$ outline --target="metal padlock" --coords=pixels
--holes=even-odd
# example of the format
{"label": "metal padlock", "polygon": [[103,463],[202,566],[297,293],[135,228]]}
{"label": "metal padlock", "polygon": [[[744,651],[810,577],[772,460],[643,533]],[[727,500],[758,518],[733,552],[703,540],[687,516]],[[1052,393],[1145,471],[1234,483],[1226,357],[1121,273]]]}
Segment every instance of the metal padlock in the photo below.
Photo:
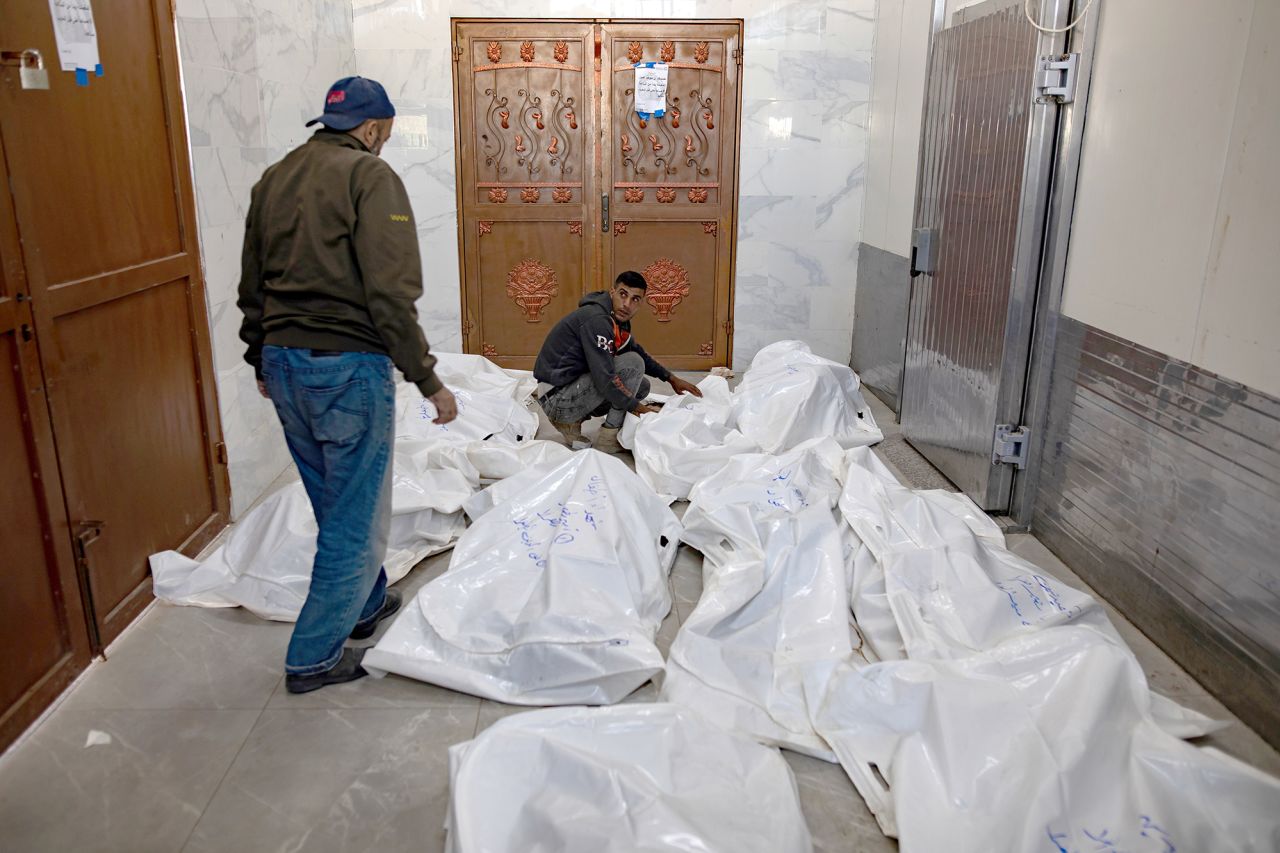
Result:
{"label": "metal padlock", "polygon": [[29,49],[22,51],[19,71],[21,89],[48,90],[50,86],[48,70],[44,67],[43,58],[38,50]]}

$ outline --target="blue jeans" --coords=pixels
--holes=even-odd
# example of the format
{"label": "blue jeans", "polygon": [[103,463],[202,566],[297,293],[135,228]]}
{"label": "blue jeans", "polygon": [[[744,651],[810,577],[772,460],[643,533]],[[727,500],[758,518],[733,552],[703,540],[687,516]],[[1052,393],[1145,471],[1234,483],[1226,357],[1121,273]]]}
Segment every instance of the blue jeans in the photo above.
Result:
{"label": "blue jeans", "polygon": [[391,360],[385,355],[366,353],[312,354],[312,350],[267,346],[263,350],[262,373],[313,508],[319,531],[309,592],[294,629],[286,656],[286,673],[309,676],[332,668],[341,658],[343,644],[355,627],[373,624],[385,598],[386,576],[381,566],[386,550],[390,524],[395,387]]}
{"label": "blue jeans", "polygon": [[[552,423],[579,423],[590,417],[604,415],[606,419],[603,426],[611,428],[621,428],[627,411],[610,407],[603,393],[595,385],[592,376],[588,373],[567,384],[551,389],[538,401]],[[635,394],[641,401],[649,395],[650,384],[645,377],[645,366],[642,358],[636,353],[624,353],[614,358],[614,368],[617,375],[630,393]]]}

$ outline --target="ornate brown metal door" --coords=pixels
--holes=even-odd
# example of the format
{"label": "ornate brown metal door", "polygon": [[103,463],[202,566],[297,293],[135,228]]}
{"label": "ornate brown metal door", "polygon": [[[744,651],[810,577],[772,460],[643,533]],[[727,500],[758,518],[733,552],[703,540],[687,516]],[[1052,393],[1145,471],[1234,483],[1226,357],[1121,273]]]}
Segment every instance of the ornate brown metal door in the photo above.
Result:
{"label": "ornate brown metal door", "polygon": [[594,262],[590,223],[596,188],[591,140],[598,135],[589,79],[594,72],[594,35],[591,23],[544,23],[455,22],[455,120],[463,281],[463,334],[467,352],[481,352],[507,366],[530,368],[550,326],[576,306]]}
{"label": "ornate brown metal door", "polygon": [[[583,293],[607,287],[626,268],[643,272],[650,283],[648,311],[635,320],[637,336],[649,351],[670,367],[701,370],[729,361],[736,201],[741,23],[455,21],[455,118],[465,350],[489,356],[505,366],[530,368],[550,326],[574,308]],[[642,122],[634,111],[634,62],[661,61],[670,65],[666,116]]]}
{"label": "ornate brown metal door", "polygon": [[[732,325],[730,313],[737,175],[739,76],[741,28],[738,24],[645,23],[621,22],[603,24],[602,62],[609,71],[603,82],[603,126],[608,129],[603,156],[604,183],[612,223],[606,236],[604,285],[625,269],[639,270],[648,281],[647,308],[633,323],[639,341],[666,366],[702,370],[729,361]],[[635,110],[634,63],[659,61],[669,66],[665,115],[644,121]]]}

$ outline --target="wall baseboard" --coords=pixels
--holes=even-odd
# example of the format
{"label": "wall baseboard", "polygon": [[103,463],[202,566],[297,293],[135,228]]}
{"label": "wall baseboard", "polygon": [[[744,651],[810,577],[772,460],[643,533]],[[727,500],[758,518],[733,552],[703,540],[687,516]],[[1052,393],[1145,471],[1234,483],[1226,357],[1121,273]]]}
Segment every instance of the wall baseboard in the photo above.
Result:
{"label": "wall baseboard", "polygon": [[851,365],[859,374],[863,385],[871,390],[896,413],[900,407],[898,397],[903,361],[910,287],[909,262],[906,258],[868,244],[859,244],[854,330]]}

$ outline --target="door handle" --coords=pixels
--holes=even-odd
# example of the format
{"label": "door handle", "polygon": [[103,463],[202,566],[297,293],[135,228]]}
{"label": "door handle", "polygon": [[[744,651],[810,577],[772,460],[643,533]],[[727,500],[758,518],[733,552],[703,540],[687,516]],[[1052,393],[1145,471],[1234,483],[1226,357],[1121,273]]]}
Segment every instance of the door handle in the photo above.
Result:
{"label": "door handle", "polygon": [[603,233],[609,233],[610,215],[609,208],[610,198],[608,194],[602,194],[601,199],[602,206],[601,209],[601,229]]}
{"label": "door handle", "polygon": [[910,277],[915,278],[922,274],[933,274],[936,270],[936,262],[935,255],[937,231],[932,228],[915,228],[912,234],[912,240],[910,262]]}
{"label": "door handle", "polygon": [[100,537],[103,529],[107,524],[102,521],[84,521],[76,524],[73,533],[78,545],[82,550],[86,548]]}
{"label": "door handle", "polygon": [[76,523],[73,527],[73,536],[77,569],[77,575],[83,603],[92,652],[96,654],[102,652],[101,636],[98,624],[98,617],[93,599],[93,590],[90,581],[90,573],[88,547],[99,538],[105,525],[103,521],[92,520]]}

